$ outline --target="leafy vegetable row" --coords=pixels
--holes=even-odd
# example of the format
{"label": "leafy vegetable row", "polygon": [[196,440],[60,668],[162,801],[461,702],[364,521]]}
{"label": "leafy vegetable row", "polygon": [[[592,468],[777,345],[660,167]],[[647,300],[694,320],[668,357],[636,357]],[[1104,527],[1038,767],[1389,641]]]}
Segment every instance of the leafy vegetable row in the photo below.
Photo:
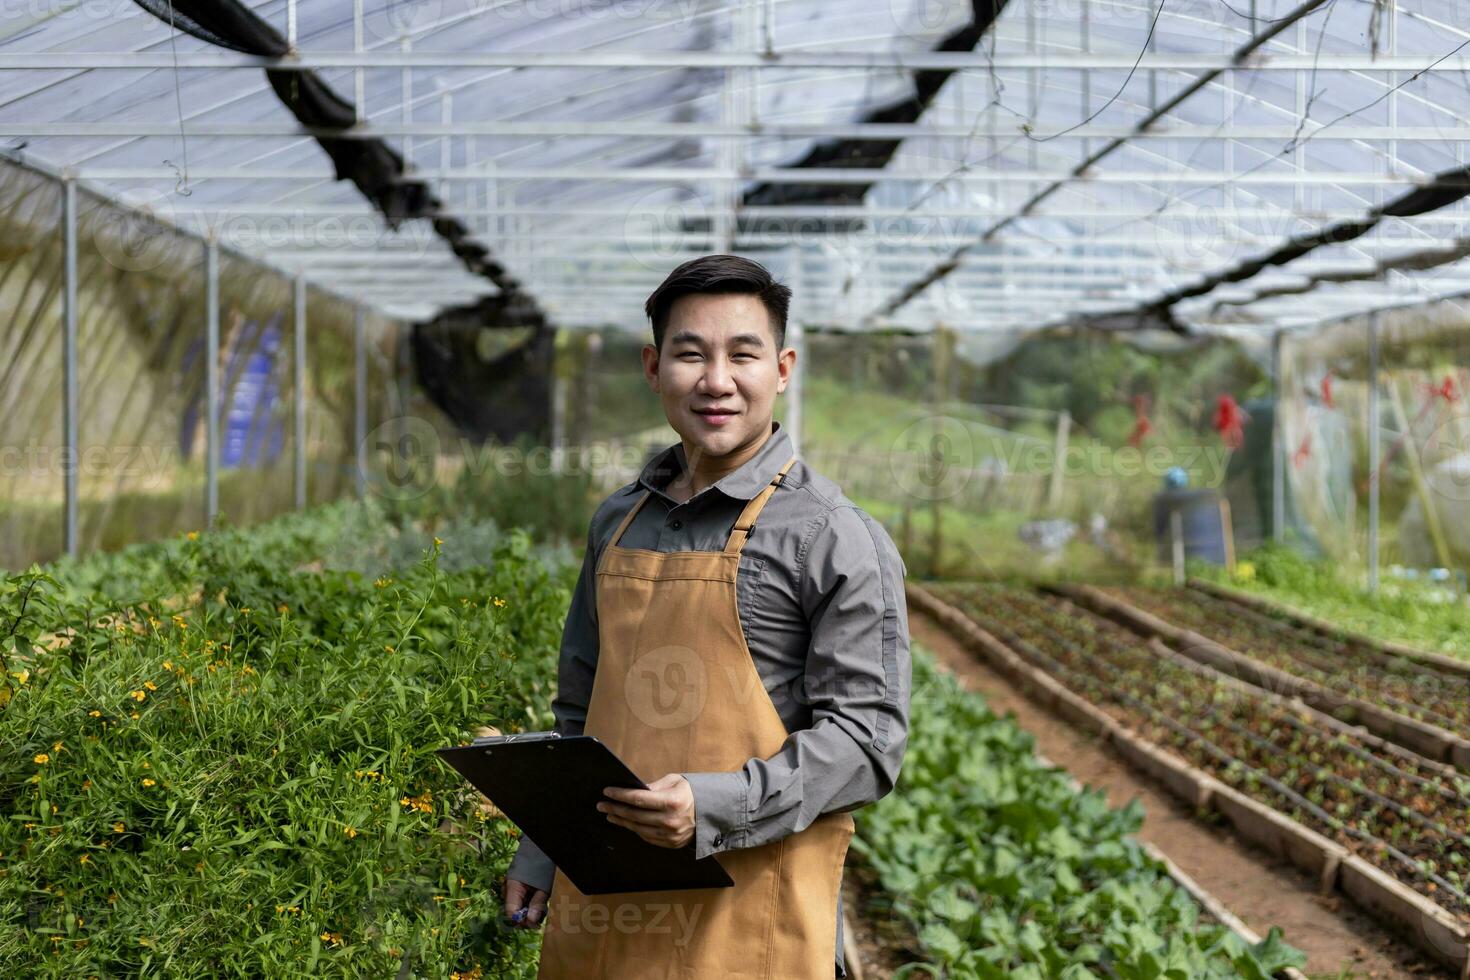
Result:
{"label": "leafy vegetable row", "polygon": [[858,834],[852,846],[875,869],[898,910],[914,927],[929,961],[905,966],[896,977],[918,973],[957,978],[1156,978],[1265,977],[1306,960],[1274,931],[1252,949],[1224,927],[1200,920],[1199,907],[1133,839],[1142,822],[1141,806],[1112,809],[1097,790],[1076,791],[1065,771],[1042,764],[1034,755],[1034,741],[1010,719],[998,718],[918,650],[914,659],[913,725],[899,784],[890,795],[858,813]]}

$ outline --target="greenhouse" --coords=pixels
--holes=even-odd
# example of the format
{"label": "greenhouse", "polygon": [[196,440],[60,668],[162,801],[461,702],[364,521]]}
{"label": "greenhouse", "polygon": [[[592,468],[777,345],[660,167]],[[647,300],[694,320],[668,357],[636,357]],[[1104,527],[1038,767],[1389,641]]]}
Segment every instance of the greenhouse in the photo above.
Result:
{"label": "greenhouse", "polygon": [[1470,7],[1458,0],[313,0],[31,0],[0,18],[0,843],[0,958],[5,976],[982,978],[1470,977]]}

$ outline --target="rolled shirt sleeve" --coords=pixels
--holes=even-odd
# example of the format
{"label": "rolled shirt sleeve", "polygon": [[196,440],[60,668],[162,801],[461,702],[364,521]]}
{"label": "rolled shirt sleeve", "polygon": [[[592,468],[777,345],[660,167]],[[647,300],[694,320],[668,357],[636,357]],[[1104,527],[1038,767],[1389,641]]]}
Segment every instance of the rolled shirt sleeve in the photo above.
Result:
{"label": "rolled shirt sleeve", "polygon": [[812,705],[811,727],[790,733],[779,752],[767,759],[752,758],[737,772],[685,772],[695,799],[695,852],[701,858],[727,849],[757,846],[803,830],[824,813],[855,809],[885,796],[896,783],[907,740],[911,676],[908,621],[903,586],[906,569],[889,535],[873,518],[848,503],[825,512],[807,535],[798,562],[800,597],[811,635],[803,684],[797,693]]}
{"label": "rolled shirt sleeve", "polygon": [[[595,532],[598,522],[593,519],[581,570],[571,601],[561,640],[558,670],[558,691],[552,703],[555,731],[566,737],[583,734],[595,674],[598,654],[598,628],[596,615],[595,576],[599,554]],[[554,877],[555,864],[528,836],[523,834],[506,876],[549,892]]]}

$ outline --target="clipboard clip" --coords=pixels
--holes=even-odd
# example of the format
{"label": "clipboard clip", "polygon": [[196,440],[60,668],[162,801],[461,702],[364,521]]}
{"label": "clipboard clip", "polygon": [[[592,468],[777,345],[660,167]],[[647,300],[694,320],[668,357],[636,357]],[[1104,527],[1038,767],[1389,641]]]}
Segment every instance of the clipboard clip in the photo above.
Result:
{"label": "clipboard clip", "polygon": [[553,731],[551,732],[528,732],[514,733],[506,735],[492,736],[477,739],[470,743],[474,746],[487,746],[505,745],[514,742],[527,742],[556,740],[562,737],[561,733]]}

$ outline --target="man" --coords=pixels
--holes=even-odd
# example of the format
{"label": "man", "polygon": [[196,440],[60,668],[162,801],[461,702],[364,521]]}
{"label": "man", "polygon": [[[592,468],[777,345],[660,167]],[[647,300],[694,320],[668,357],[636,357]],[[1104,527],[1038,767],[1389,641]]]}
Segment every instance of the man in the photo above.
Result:
{"label": "man", "polygon": [[756,262],[730,255],[708,255],[677,267],[645,303],[655,340],[642,351],[644,373],[680,440],[649,462],[635,482],[611,494],[596,511],[562,641],[554,712],[559,733],[598,735],[649,783],[648,791],[605,788],[605,818],[663,847],[693,847],[697,858],[717,854],[736,887],[583,896],[525,836],[506,876],[505,913],[521,927],[547,922],[539,977],[821,978],[846,976],[841,950],[840,872],[853,827],[850,811],[884,796],[895,784],[906,744],[911,679],[903,562],[885,529],[795,455],[789,436],[773,418],[774,400],[788,385],[798,353],[784,344],[790,292]]}

